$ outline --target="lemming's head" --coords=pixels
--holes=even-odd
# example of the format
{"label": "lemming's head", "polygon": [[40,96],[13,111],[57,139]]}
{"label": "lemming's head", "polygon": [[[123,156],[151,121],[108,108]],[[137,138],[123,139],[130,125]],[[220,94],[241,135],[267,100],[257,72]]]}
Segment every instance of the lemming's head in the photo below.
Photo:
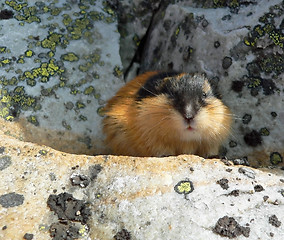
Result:
{"label": "lemming's head", "polygon": [[198,74],[178,73],[172,72],[170,73],[161,73],[154,76],[147,81],[143,87],[139,90],[137,95],[137,99],[140,100],[146,97],[154,97],[159,95],[163,95],[167,97],[169,102],[182,116],[188,122],[192,121],[200,109],[201,108],[207,106],[208,104],[207,100],[214,96],[209,83],[206,77],[202,74]]}
{"label": "lemming's head", "polygon": [[147,117],[154,119],[151,123],[153,126],[155,121],[158,128],[167,128],[169,133],[172,130],[171,134],[187,141],[194,140],[200,141],[205,136],[217,138],[224,136],[229,132],[229,127],[231,120],[229,109],[215,95],[208,79],[202,74],[196,73],[192,74],[186,73],[159,73],[148,79],[144,85],[140,88],[136,95],[136,100],[142,109],[147,109]]}

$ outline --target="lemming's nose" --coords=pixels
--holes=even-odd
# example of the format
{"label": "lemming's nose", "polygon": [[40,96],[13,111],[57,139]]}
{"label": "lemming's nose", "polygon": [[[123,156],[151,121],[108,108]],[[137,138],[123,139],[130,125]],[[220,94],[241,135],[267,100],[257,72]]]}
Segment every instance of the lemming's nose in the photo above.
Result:
{"label": "lemming's nose", "polygon": [[189,124],[192,123],[192,122],[194,118],[194,116],[193,115],[185,114],[184,117],[185,121]]}

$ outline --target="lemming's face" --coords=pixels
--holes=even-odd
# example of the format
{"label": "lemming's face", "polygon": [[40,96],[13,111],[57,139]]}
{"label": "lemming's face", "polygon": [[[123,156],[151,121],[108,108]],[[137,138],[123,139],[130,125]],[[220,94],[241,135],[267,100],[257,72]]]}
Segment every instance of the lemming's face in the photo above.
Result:
{"label": "lemming's face", "polygon": [[178,131],[180,132],[180,135],[183,140],[195,140],[199,141],[202,137],[203,133],[202,130],[206,124],[209,120],[210,117],[207,109],[213,99],[215,99],[210,86],[207,79],[202,75],[198,74],[193,75],[191,74],[180,74],[179,76],[173,77],[168,78],[160,92],[168,97],[168,102],[174,109],[172,118]]}
{"label": "lemming's face", "polygon": [[230,116],[228,108],[217,98],[213,94],[211,87],[207,79],[201,74],[177,74],[173,76],[167,76],[162,79],[160,79],[157,85],[152,85],[151,91],[153,95],[149,94],[149,98],[144,100],[150,107],[148,113],[148,122],[154,132],[158,128],[183,141],[200,141],[205,139],[207,140],[219,138],[229,131],[228,129],[230,122]]}

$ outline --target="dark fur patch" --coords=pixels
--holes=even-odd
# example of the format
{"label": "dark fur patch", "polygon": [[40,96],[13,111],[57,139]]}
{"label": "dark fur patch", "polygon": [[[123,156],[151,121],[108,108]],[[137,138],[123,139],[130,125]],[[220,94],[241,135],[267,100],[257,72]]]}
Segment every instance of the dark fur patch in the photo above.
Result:
{"label": "dark fur patch", "polygon": [[160,94],[161,94],[161,89],[160,87],[165,78],[169,77],[173,77],[179,75],[179,73],[175,72],[161,72],[149,78],[146,82],[143,87],[141,87],[137,93],[136,98],[137,101],[140,101],[148,97],[154,97]]}
{"label": "dark fur patch", "polygon": [[[201,107],[204,107],[208,105],[206,99],[215,96],[211,89],[205,93],[203,89],[206,79],[204,75],[200,74],[188,74],[188,73],[181,75],[180,73],[172,72],[163,72],[155,75],[150,78],[146,82],[143,87],[141,87],[137,93],[136,101],[140,101],[147,97],[154,97],[158,95],[162,94],[166,95],[168,99],[176,110],[177,110],[184,116],[192,116],[194,117]],[[189,112],[185,109],[189,104],[191,107],[191,111]],[[170,79],[166,80],[164,79],[169,77]]]}

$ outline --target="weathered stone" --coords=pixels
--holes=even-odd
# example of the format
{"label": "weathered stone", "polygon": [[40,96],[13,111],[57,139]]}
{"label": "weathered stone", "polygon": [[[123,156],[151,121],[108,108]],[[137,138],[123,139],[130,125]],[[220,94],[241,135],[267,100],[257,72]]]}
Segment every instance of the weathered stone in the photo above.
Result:
{"label": "weathered stone", "polygon": [[[235,117],[231,136],[224,145],[227,149],[227,157],[232,159],[246,157],[251,166],[264,166],[271,165],[270,156],[273,152],[279,152],[280,156],[284,154],[283,149],[284,135],[282,130],[284,113],[282,103],[284,99],[281,93],[284,85],[284,80],[283,30],[282,32],[284,6],[281,0],[268,1],[263,0],[259,1],[251,1],[245,5],[243,1],[222,1],[203,1],[199,4],[195,1],[184,1],[169,5],[164,9],[160,9],[154,16],[152,25],[149,30],[141,61],[141,72],[149,70],[173,70],[187,72],[204,72],[212,79],[218,78],[218,90],[221,94],[223,100],[230,108]],[[251,115],[251,121],[242,122],[241,117]],[[260,134],[262,129],[269,129],[269,134],[265,135]],[[190,56],[184,57],[189,45],[191,49]],[[230,141],[235,142],[234,147],[229,146]],[[277,117],[271,117],[271,112],[276,113]],[[204,27],[204,20],[209,23]],[[282,161],[277,166],[283,166]]]}
{"label": "weathered stone", "polygon": [[56,1],[40,2],[28,0],[23,2],[13,1],[3,1],[3,9],[0,14],[1,27],[0,35],[0,117],[13,122],[19,127],[22,134],[17,136],[22,140],[35,142],[51,146],[57,149],[75,153],[87,153],[91,154],[104,152],[104,147],[102,142],[101,119],[100,110],[104,104],[123,83],[122,76],[122,67],[119,52],[119,34],[117,30],[117,20],[115,12],[103,1]]}
{"label": "weathered stone", "polygon": [[[35,239],[60,239],[64,238],[97,239],[105,240],[114,239],[192,239],[207,239],[218,240],[221,236],[234,237],[242,235],[251,239],[264,239],[273,231],[274,239],[281,239],[284,233],[283,222],[284,221],[283,196],[282,192],[284,185],[282,170],[270,169],[254,169],[255,176],[253,180],[237,170],[239,166],[230,165],[230,172],[224,163],[216,159],[204,159],[196,156],[184,155],[176,157],[158,158],[137,158],[129,157],[73,155],[57,151],[47,147],[23,142],[6,136],[0,131],[1,144],[5,149],[5,153],[13,159],[17,159],[9,167],[1,171],[0,196],[6,196],[12,192],[14,196],[23,196],[24,200],[21,204],[14,204],[6,206],[0,206],[0,225],[2,229],[0,233],[0,239],[20,239],[31,236]],[[84,188],[71,184],[70,178],[74,173],[86,176],[92,181]],[[229,187],[222,188],[216,182],[220,180],[229,183]],[[54,179],[49,178],[51,174],[57,177]],[[38,154],[43,151],[48,154]]]}

